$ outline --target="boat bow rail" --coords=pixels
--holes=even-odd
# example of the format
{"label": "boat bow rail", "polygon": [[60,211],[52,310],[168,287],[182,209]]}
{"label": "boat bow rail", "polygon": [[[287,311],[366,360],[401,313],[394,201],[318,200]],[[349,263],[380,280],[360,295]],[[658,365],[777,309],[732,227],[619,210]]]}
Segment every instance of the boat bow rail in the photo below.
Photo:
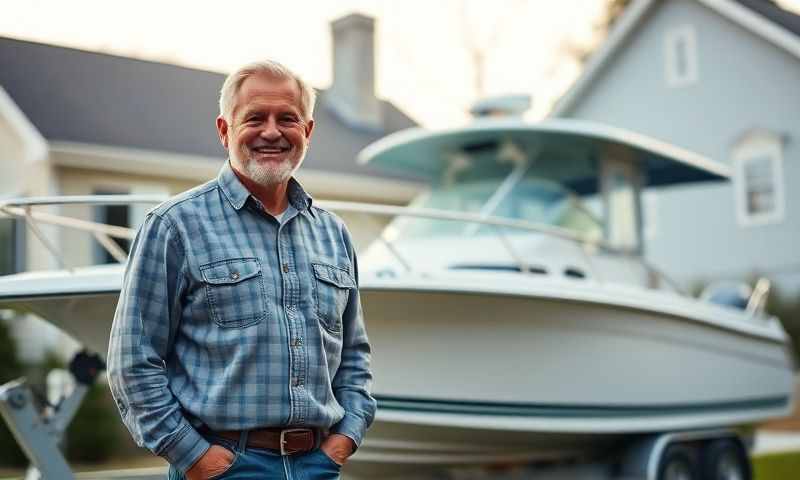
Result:
{"label": "boat bow rail", "polygon": [[[388,218],[409,218],[461,223],[467,226],[492,228],[500,246],[514,262],[510,269],[523,273],[539,274],[543,273],[512,243],[512,237],[521,233],[537,235],[566,242],[574,247],[574,251],[582,258],[589,271],[590,278],[599,283],[605,283],[604,275],[596,267],[596,253],[601,252],[630,259],[642,265],[650,279],[647,286],[656,290],[665,287],[682,295],[688,296],[678,283],[633,250],[616,247],[601,239],[588,238],[570,230],[551,225],[474,213],[450,211],[438,209],[340,201],[319,201],[315,204],[333,211]],[[112,238],[132,240],[137,232],[132,228],[106,224],[51,212],[36,211],[35,207],[79,205],[99,206],[149,204],[155,205],[166,200],[165,196],[149,195],[87,195],[17,198],[0,201],[0,215],[24,219],[28,228],[56,259],[62,268],[71,270],[58,247],[51,242],[39,225],[44,224],[87,232],[115,259],[120,263],[127,262],[127,254]],[[764,306],[769,290],[769,283],[762,279],[753,290],[747,302],[747,310],[751,317],[761,317],[765,315]],[[416,272],[415,263],[410,256],[402,254],[397,244],[388,238],[385,229],[376,238],[407,272]],[[476,228],[470,228],[471,235],[475,233]]]}
{"label": "boat bow rail", "polygon": [[34,211],[32,207],[75,205],[107,206],[111,205],[158,204],[167,199],[163,196],[143,195],[90,195],[88,196],[64,196],[20,198],[8,199],[0,201],[0,212],[8,217],[21,218],[25,220],[28,228],[56,259],[62,267],[66,267],[67,263],[60,252],[57,246],[52,243],[41,229],[39,224],[46,224],[83,231],[92,234],[101,246],[120,263],[127,261],[127,254],[111,238],[133,239],[136,231],[130,228],[106,224],[48,212]]}
{"label": "boat bow rail", "polygon": [[[564,228],[521,220],[470,213],[435,209],[340,201],[319,201],[315,204],[334,211],[361,214],[387,218],[406,217],[458,223],[475,226],[492,228],[501,246],[514,262],[513,268],[523,273],[537,273],[536,269],[512,243],[509,232],[533,234],[565,241],[575,247],[575,251],[580,254],[589,268],[592,278],[602,282],[603,277],[593,266],[592,255],[598,251],[632,258],[640,262],[654,279],[653,285],[664,283],[674,290],[683,293],[679,285],[665,274],[630,250],[613,246],[603,240],[585,237]],[[87,195],[19,198],[0,201],[0,214],[25,220],[27,227],[57,260],[62,268],[67,268],[68,264],[57,246],[52,243],[39,226],[45,224],[87,232],[119,263],[127,262],[127,254],[112,238],[132,240],[137,232],[132,228],[106,224],[51,212],[36,211],[33,207],[45,207],[75,205],[101,206],[143,204],[157,204],[166,200],[165,196],[142,195]],[[402,254],[395,243],[388,239],[384,231],[376,238],[408,272],[415,271],[414,262]]]}

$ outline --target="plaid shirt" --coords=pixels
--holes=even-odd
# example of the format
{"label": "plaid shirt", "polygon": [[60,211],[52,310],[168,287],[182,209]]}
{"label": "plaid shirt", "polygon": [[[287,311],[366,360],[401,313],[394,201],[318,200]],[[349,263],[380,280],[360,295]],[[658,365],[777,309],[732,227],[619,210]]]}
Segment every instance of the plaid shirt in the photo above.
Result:
{"label": "plaid shirt", "polygon": [[180,195],[155,208],[147,216],[133,244],[113,324],[108,355],[108,379],[123,420],[137,442],[185,472],[210,446],[196,429],[203,424],[213,430],[236,430],[283,426],[322,427],[348,436],[359,446],[377,408],[371,395],[370,348],[365,330],[357,285],[357,261],[348,231],[338,217],[315,206],[299,184],[292,179],[287,193],[292,207],[280,225],[242,185],[227,162],[215,180]]}

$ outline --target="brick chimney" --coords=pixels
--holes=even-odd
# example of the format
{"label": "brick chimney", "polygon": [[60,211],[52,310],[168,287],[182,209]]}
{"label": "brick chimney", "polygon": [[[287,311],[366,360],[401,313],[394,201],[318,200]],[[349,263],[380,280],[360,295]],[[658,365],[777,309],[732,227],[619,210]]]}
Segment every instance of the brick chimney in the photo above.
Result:
{"label": "brick chimney", "polygon": [[360,14],[351,14],[331,22],[333,41],[333,82],[327,94],[328,105],[345,121],[357,127],[371,129],[382,129],[381,102],[375,97],[375,56],[374,19]]}

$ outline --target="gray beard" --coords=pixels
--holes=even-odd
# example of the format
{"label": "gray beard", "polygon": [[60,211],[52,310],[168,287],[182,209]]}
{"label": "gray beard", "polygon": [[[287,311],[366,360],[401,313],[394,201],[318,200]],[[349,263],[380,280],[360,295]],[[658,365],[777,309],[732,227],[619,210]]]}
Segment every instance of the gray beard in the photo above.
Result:
{"label": "gray beard", "polygon": [[299,163],[295,166],[288,162],[282,163],[273,167],[263,166],[251,161],[246,164],[245,169],[247,175],[251,180],[260,185],[269,187],[284,183],[288,181],[297,169]]}
{"label": "gray beard", "polygon": [[242,162],[237,159],[238,163],[244,167],[244,172],[250,180],[262,186],[270,187],[287,182],[299,168],[305,156],[305,150],[301,155],[300,159],[295,166],[290,162],[283,162],[277,165],[261,165],[251,159],[246,162]]}

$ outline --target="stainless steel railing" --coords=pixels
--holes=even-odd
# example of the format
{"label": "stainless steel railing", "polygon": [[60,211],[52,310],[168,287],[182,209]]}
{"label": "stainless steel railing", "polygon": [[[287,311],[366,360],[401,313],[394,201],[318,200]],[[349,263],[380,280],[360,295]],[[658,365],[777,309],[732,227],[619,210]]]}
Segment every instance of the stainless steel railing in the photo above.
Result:
{"label": "stainless steel railing", "polygon": [[[573,244],[584,259],[593,278],[602,281],[602,277],[592,262],[592,253],[600,251],[637,258],[650,273],[677,291],[682,291],[676,282],[642,259],[638,258],[634,251],[617,248],[602,240],[583,237],[573,231],[549,225],[498,217],[488,217],[478,214],[433,209],[338,201],[318,201],[317,204],[332,211],[364,214],[385,217],[407,217],[459,222],[492,227],[501,243],[521,272],[530,272],[530,266],[523,255],[515,249],[507,234],[508,230],[529,232],[557,238]],[[115,226],[47,212],[35,211],[33,207],[75,205],[106,206],[111,205],[157,204],[167,199],[163,196],[143,195],[90,195],[78,196],[36,197],[0,200],[0,214],[25,219],[28,228],[64,268],[68,264],[58,249],[43,232],[39,225],[46,224],[89,232],[107,252],[119,262],[124,263],[128,256],[111,238],[132,239],[136,232],[131,228]],[[403,256],[398,247],[381,232],[377,238],[406,270],[413,271],[413,262]]]}

